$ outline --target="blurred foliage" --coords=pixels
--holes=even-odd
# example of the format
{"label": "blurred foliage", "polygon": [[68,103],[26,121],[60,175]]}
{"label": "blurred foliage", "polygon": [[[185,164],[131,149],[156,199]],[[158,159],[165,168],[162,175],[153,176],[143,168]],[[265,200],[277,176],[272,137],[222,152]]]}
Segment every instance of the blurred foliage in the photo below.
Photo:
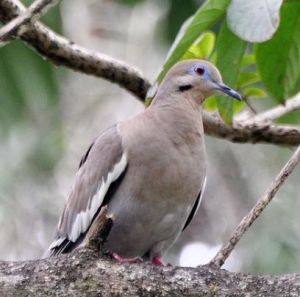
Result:
{"label": "blurred foliage", "polygon": [[130,6],[134,6],[140,3],[141,2],[145,1],[143,0],[118,0],[116,1],[122,4]]}
{"label": "blurred foliage", "polygon": [[[165,29],[165,37],[167,42],[172,42],[176,36],[179,29],[182,23],[192,14],[196,11],[200,4],[204,3],[204,0],[184,0],[184,4],[181,0],[164,0],[163,3],[169,6],[168,12],[166,16],[164,25]],[[134,6],[143,2],[147,0],[117,0],[117,2],[128,6]]]}
{"label": "blurred foliage", "polygon": [[185,59],[193,59],[199,56],[203,57],[204,59],[208,59],[211,55],[213,51],[215,43],[216,37],[214,33],[212,32],[206,32],[201,35],[196,43],[190,47],[183,57]]}
{"label": "blurred foliage", "polygon": [[184,6],[182,0],[170,0],[169,3],[170,7],[169,8],[168,13],[166,16],[166,37],[167,41],[171,42],[174,40],[181,25],[186,19],[196,11],[200,4],[201,3],[205,1],[185,0],[184,2]]}
{"label": "blurred foliage", "polygon": [[[230,10],[244,8],[247,4],[250,10],[253,9],[252,14],[245,14],[249,27],[239,33],[239,37],[232,33],[227,24],[225,14],[231,2],[226,0],[207,0],[182,26],[168,54],[167,59],[158,76],[157,80],[158,84],[172,65],[181,60],[190,58],[209,59],[217,65],[221,72],[225,83],[238,90],[246,100],[266,97],[266,90],[276,106],[300,91],[300,1],[287,1],[281,6],[281,0],[276,4],[267,6],[265,10],[260,10],[260,14],[265,13],[268,19],[268,13],[275,15],[281,7],[281,17],[278,29],[273,36],[274,28],[267,28],[260,22],[253,24],[253,12],[259,9],[252,2],[234,1],[234,6]],[[224,96],[215,96],[207,101],[205,107],[211,110],[217,108],[225,121],[230,124],[234,113],[238,112],[246,106],[244,102],[239,103],[229,100]],[[249,36],[254,37],[249,30],[266,30],[270,32],[264,32],[264,40],[271,39],[262,43],[249,43]],[[211,38],[207,38],[207,30],[215,30],[217,42]],[[216,31],[214,25],[217,22],[221,23],[221,29]],[[210,53],[214,50],[209,56],[201,48],[208,48]],[[232,17],[231,22],[239,22],[238,18]],[[237,24],[231,24],[233,28]]]}
{"label": "blurred foliage", "polygon": [[[22,122],[38,106],[44,106],[48,108],[56,108],[59,96],[58,91],[57,72],[56,68],[52,64],[45,61],[20,41],[16,41],[0,49],[0,86],[1,90],[0,97],[0,122],[2,128],[7,127],[13,122],[19,121]],[[61,25],[59,8],[55,7],[42,20],[60,33]]]}
{"label": "blurred foliage", "polygon": [[[53,167],[60,155],[62,147],[60,136],[61,132],[61,128],[59,112],[59,89],[58,78],[59,72],[54,65],[44,60],[21,41],[17,40],[0,49],[0,86],[1,90],[0,97],[0,131],[3,139],[6,133],[10,133],[13,126],[15,133],[26,133],[31,129],[36,129],[36,139],[27,140],[32,141],[30,152],[27,157],[27,162],[31,163],[42,172],[49,172]],[[59,7],[55,7],[43,18],[43,22],[60,32],[62,27],[61,23]],[[24,1],[29,3],[32,1]]]}

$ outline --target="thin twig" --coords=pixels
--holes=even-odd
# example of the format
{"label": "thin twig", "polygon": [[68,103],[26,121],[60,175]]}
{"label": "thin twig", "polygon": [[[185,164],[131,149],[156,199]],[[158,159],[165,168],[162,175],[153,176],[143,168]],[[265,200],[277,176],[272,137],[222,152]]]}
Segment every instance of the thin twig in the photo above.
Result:
{"label": "thin twig", "polygon": [[270,202],[284,182],[293,171],[299,162],[300,160],[300,145],[286,164],[272,183],[268,190],[264,194],[261,198],[246,216],[242,220],[234,231],[227,243],[223,245],[223,246],[209,264],[220,268],[224,263],[231,253],[236,245],[244,234],[249,228],[253,223],[260,215],[265,208]]}
{"label": "thin twig", "polygon": [[257,113],[257,112],[250,102],[249,103],[249,99],[245,96],[244,98],[243,96],[243,99],[250,110],[255,116]]}
{"label": "thin twig", "polygon": [[38,19],[44,14],[53,6],[57,4],[60,0],[37,0],[32,3],[28,9],[17,17],[12,20],[0,29],[0,42],[6,42],[16,37],[22,33],[29,29],[30,24]]}
{"label": "thin twig", "polygon": [[256,123],[272,121],[277,119],[292,111],[300,109],[300,93],[293,98],[290,99],[286,101],[284,105],[279,105],[275,107],[250,118],[245,121],[245,124],[256,122]]}
{"label": "thin twig", "polygon": [[[80,46],[58,35],[39,22],[35,22],[31,25],[29,30],[20,34],[21,39],[40,54],[56,65],[64,66],[79,72],[103,78],[120,86],[133,94],[138,98],[143,101],[150,86],[150,82],[143,76],[139,70],[123,62],[102,54],[90,50]],[[280,126],[266,123],[257,124],[256,122],[241,125],[237,121],[232,127],[227,125],[218,117],[211,116],[208,112],[204,112],[203,121],[206,133],[212,136],[229,140],[234,142],[267,143],[287,145],[300,145],[300,131],[299,127]],[[17,0],[0,0],[0,21],[6,23],[23,13],[27,9]]]}

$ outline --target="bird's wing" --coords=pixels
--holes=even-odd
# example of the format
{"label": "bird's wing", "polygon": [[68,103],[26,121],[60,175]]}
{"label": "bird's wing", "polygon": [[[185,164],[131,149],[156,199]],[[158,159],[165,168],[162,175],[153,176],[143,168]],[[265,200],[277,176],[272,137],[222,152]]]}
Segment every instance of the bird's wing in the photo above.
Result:
{"label": "bird's wing", "polygon": [[191,222],[198,210],[202,200],[203,195],[206,185],[206,176],[205,178],[202,187],[199,193],[191,211],[185,224],[182,230],[183,232],[186,229]]}
{"label": "bird's wing", "polygon": [[70,194],[58,224],[56,239],[49,248],[50,255],[59,254],[67,251],[74,247],[74,243],[78,242],[88,230],[95,216],[103,205],[107,203],[108,197],[108,190],[116,181],[122,177],[126,170],[127,166],[127,158],[122,146],[122,140],[116,125],[107,130],[96,139],[89,148],[87,152],[82,159]]}

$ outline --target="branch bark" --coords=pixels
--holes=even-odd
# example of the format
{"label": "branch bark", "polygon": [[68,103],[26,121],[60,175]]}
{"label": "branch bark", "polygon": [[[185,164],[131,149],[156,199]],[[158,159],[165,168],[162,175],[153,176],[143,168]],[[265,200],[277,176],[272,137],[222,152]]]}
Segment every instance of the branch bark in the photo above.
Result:
{"label": "branch bark", "polygon": [[195,268],[163,267],[154,266],[147,263],[124,265],[105,258],[100,259],[97,253],[90,250],[80,250],[73,253],[49,259],[21,262],[0,262],[0,295],[8,297],[33,296],[62,296],[123,296],[202,296],[229,297],[270,296],[275,297],[300,296],[300,274],[293,274],[281,276],[256,276],[239,273],[231,273],[227,271],[206,266]]}
{"label": "branch bark", "polygon": [[241,143],[264,143],[286,145],[300,145],[300,128],[295,126],[289,126],[277,125],[269,123],[258,123],[254,122],[249,124],[245,124],[238,122],[234,122],[232,126],[225,124],[221,118],[217,115],[213,115],[209,113],[204,111],[203,118],[204,129],[206,134],[219,138],[227,139],[232,142]]}
{"label": "branch bark", "polygon": [[84,239],[83,244],[84,247],[95,251],[102,251],[102,246],[106,239],[113,225],[113,217],[108,215],[108,210],[107,206],[103,206],[100,210],[93,223],[89,229]]}
{"label": "branch bark", "polygon": [[20,32],[24,32],[28,30],[31,23],[39,18],[49,10],[52,6],[56,5],[59,0],[37,0],[33,3],[32,3],[28,9],[17,17],[12,20],[0,29],[0,42],[6,42],[16,37],[22,33]]}

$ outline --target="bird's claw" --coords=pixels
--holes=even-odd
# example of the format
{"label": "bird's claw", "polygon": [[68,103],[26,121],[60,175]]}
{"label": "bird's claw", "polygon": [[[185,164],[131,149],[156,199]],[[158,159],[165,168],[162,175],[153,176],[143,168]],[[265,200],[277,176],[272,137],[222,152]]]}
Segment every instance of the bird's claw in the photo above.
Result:
{"label": "bird's claw", "polygon": [[152,264],[159,266],[164,266],[164,262],[163,264],[162,260],[160,256],[154,256],[152,259]]}

